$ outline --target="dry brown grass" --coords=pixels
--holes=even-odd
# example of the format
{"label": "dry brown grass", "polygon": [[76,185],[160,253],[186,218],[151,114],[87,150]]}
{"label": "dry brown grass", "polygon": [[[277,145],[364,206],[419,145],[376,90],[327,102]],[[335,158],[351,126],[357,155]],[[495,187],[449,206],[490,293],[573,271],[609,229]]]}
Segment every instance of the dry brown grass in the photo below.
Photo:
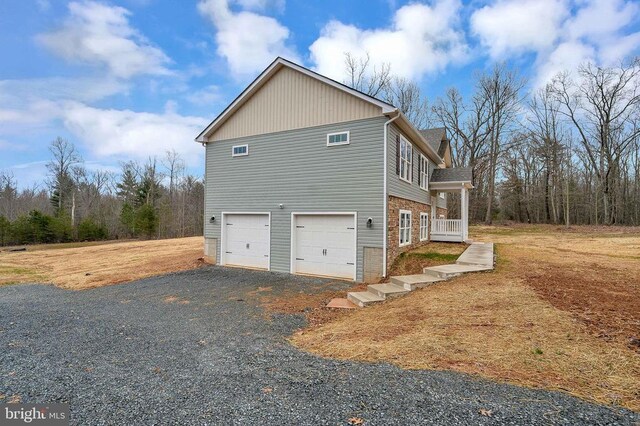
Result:
{"label": "dry brown grass", "polygon": [[202,264],[202,236],[176,239],[122,242],[66,248],[52,247],[47,249],[40,246],[35,250],[30,249],[25,252],[0,252],[0,285],[5,284],[32,282],[52,283],[60,287],[78,290],[131,281],[160,274],[196,268]]}
{"label": "dry brown grass", "polygon": [[[474,228],[475,240],[490,240],[498,243],[499,264],[495,272],[471,274],[418,291],[406,297],[351,313],[295,334],[291,339],[294,344],[322,356],[376,362],[390,362],[409,369],[449,369],[516,384],[564,391],[594,401],[640,410],[640,355],[628,346],[629,336],[638,336],[640,320],[640,293],[638,289],[640,234],[634,230],[614,231],[589,228],[564,232],[553,227]],[[605,278],[594,281],[590,278],[602,272]]]}

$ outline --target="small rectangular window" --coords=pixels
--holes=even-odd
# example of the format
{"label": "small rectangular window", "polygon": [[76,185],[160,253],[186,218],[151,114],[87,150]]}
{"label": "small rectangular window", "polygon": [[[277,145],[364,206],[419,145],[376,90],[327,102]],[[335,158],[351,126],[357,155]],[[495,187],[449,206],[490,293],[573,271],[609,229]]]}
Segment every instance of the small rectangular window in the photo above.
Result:
{"label": "small rectangular window", "polygon": [[429,215],[426,213],[421,212],[420,215],[420,241],[424,241],[428,240],[428,231],[429,219]]}
{"label": "small rectangular window", "polygon": [[248,154],[248,145],[239,145],[237,146],[233,146],[232,149],[232,155],[233,157],[240,156],[247,156]]}
{"label": "small rectangular window", "polygon": [[411,244],[411,212],[406,210],[400,210],[399,219],[399,246],[405,246]]}
{"label": "small rectangular window", "polygon": [[429,185],[428,186],[429,172],[429,163],[427,159],[424,155],[421,154],[420,157],[420,188],[424,190],[428,191]]}
{"label": "small rectangular window", "polygon": [[400,179],[410,183],[412,180],[412,170],[413,148],[411,144],[403,137],[400,137],[400,142],[399,146],[400,150],[399,161],[400,161],[399,168],[399,173]]}
{"label": "small rectangular window", "polygon": [[345,132],[331,133],[327,135],[327,146],[343,145],[351,143],[350,142],[350,136],[348,131]]}
{"label": "small rectangular window", "polygon": [[440,198],[444,200],[445,198],[446,200],[446,194],[444,192],[440,192],[439,195]]}

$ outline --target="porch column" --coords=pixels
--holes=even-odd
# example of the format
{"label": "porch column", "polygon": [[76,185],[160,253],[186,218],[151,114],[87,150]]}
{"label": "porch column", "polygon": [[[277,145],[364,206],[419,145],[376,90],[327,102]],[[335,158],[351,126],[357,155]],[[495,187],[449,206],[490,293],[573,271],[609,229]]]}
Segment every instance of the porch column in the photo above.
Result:
{"label": "porch column", "polygon": [[464,185],[461,189],[461,224],[462,240],[464,241],[468,239],[468,192]]}

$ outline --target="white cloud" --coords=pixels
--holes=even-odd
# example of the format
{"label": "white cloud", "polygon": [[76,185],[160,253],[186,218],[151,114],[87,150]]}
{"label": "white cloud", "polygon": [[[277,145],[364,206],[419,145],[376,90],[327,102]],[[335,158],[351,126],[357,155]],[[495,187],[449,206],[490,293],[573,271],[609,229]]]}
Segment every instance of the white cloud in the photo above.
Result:
{"label": "white cloud", "polygon": [[390,64],[394,74],[414,79],[418,79],[425,74],[443,70],[450,64],[464,62],[468,56],[468,47],[465,41],[464,32],[458,28],[458,21],[461,5],[458,0],[437,0],[431,6],[422,4],[410,4],[402,7],[396,11],[390,28],[367,30],[333,20],[322,29],[320,37],[310,46],[311,58],[316,65],[318,72],[338,80],[345,79],[344,54],[348,52],[357,57],[362,57],[369,53],[372,65]]}
{"label": "white cloud", "polygon": [[601,37],[608,37],[620,30],[633,21],[637,20],[640,7],[638,3],[621,0],[587,0],[581,2],[582,4],[575,16],[567,22],[567,29],[568,37],[572,39],[577,39],[581,37],[585,37],[599,43]]}
{"label": "white cloud", "polygon": [[472,30],[480,39],[482,45],[489,50],[490,55],[494,58],[502,58],[505,54],[517,53],[525,51],[537,51],[551,47],[559,36],[561,23],[568,13],[568,3],[564,0],[500,0],[493,4],[484,7],[472,13],[470,25]]}
{"label": "white cloud", "polygon": [[[247,11],[234,12],[227,0],[201,0],[198,4],[198,10],[213,23],[216,30],[217,53],[226,60],[232,72],[236,78],[242,78],[263,70],[277,56],[283,56],[293,60],[299,60],[295,50],[288,43],[290,33],[289,29],[281,24],[274,18]],[[264,3],[256,1],[251,3]]]}
{"label": "white cloud", "polygon": [[220,103],[224,98],[224,97],[219,86],[215,85],[210,85],[202,88],[202,89],[191,92],[186,98],[189,102],[200,105],[207,105],[212,108],[216,104]]}
{"label": "white cloud", "polygon": [[576,41],[568,41],[560,44],[549,54],[543,57],[538,65],[534,83],[536,87],[543,87],[548,83],[559,73],[565,71],[576,71],[580,65],[595,60],[595,50],[592,46]]}
{"label": "white cloud", "polygon": [[112,157],[145,159],[150,156],[161,155],[166,151],[174,149],[191,165],[200,164],[203,154],[202,147],[193,140],[207,123],[207,120],[200,117],[183,116],[176,113],[170,103],[166,112],[159,114],[111,109],[101,109],[75,102],[64,104],[63,111],[63,122],[66,128],[77,137],[90,152],[100,158]]}
{"label": "white cloud", "polygon": [[129,24],[128,17],[131,13],[122,7],[105,5],[94,1],[69,3],[69,17],[60,29],[38,35],[37,40],[56,54],[67,60],[106,67],[113,76],[120,78],[128,78],[141,74],[155,74],[166,75],[171,73],[165,66],[171,61],[160,49],[152,45],[135,29]]}
{"label": "white cloud", "polygon": [[534,85],[539,87],[544,85],[560,71],[574,71],[582,64],[589,61],[606,66],[617,64],[640,50],[640,32],[629,31],[640,18],[640,4],[631,0],[497,0],[495,2],[477,10],[471,15],[471,29],[480,39],[482,45],[493,59],[529,52],[536,53],[534,76]]}

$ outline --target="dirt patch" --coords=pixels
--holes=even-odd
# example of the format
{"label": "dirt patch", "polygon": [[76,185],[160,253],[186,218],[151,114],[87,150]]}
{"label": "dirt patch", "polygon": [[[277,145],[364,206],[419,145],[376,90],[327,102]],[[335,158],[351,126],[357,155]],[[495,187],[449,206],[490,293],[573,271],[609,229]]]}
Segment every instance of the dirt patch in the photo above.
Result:
{"label": "dirt patch", "polygon": [[497,242],[498,264],[495,272],[471,274],[419,290],[405,297],[359,310],[299,332],[291,337],[292,344],[322,356],[376,362],[391,362],[404,368],[454,370],[517,384],[563,391],[589,400],[640,410],[640,357],[633,348],[632,338],[638,334],[640,299],[640,263],[635,258],[640,252],[640,232],[606,228],[603,232],[593,228],[563,232],[551,227],[519,227],[472,228],[473,240]]}
{"label": "dirt patch", "polygon": [[145,241],[136,241],[86,245],[79,247],[54,246],[49,249],[38,246],[35,251],[31,248],[24,252],[0,252],[0,285],[29,282],[39,282],[52,283],[60,287],[72,289],[84,289],[125,282],[166,273],[191,269],[202,266],[203,241],[201,237]]}

